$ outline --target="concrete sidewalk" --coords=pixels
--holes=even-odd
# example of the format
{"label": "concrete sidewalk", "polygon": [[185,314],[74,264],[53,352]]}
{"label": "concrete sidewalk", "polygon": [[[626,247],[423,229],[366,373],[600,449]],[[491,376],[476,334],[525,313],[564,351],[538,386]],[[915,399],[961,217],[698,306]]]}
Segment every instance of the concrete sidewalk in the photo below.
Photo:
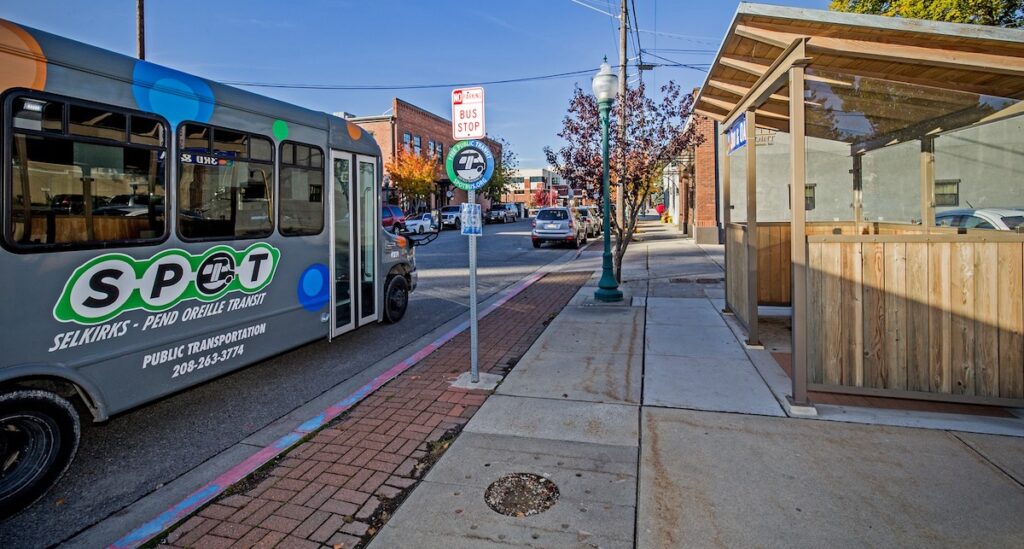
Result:
{"label": "concrete sidewalk", "polygon": [[[641,241],[631,244],[623,270],[626,299],[622,304],[597,304],[592,299],[597,272],[551,323],[373,541],[372,547],[650,547],[759,546],[774,547],[959,546],[1020,547],[1024,528],[1024,438],[967,433],[946,429],[919,429],[790,418],[780,404],[780,369],[745,347],[720,311],[723,285],[720,247],[700,248],[657,222],[644,222]],[[505,516],[489,509],[482,494],[495,481],[508,473],[536,473],[557,485],[560,499],[548,510],[532,516]],[[600,253],[588,250],[568,270],[598,269]],[[997,424],[998,430],[1024,436],[1019,420]],[[987,426],[980,420],[945,423],[938,417],[934,425]]]}

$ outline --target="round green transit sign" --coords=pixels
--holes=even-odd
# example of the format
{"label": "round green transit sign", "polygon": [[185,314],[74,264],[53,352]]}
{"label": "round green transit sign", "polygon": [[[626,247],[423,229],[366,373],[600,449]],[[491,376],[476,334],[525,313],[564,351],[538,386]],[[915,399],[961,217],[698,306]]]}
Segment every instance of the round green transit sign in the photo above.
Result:
{"label": "round green transit sign", "polygon": [[459,141],[452,146],[446,158],[446,167],[448,176],[454,185],[463,190],[478,190],[488,182],[493,174],[494,168],[494,157],[489,147],[481,141],[477,140]]}

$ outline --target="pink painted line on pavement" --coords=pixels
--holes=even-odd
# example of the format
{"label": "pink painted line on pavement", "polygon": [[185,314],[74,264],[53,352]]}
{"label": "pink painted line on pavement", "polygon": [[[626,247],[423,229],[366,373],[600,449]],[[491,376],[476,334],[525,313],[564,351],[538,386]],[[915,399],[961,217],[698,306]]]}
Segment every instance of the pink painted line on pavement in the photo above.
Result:
{"label": "pink painted line on pavement", "polygon": [[[342,400],[332,405],[319,414],[301,424],[291,432],[237,464],[156,517],[133,530],[109,546],[116,549],[137,547],[146,543],[218,496],[225,490],[285,451],[311,432],[315,431],[356,404],[368,395],[416,364],[438,348],[469,328],[468,318],[451,330],[425,346],[409,357],[399,362]],[[479,317],[484,317],[512,299],[547,273],[538,271],[510,287],[504,296],[480,312]],[[582,249],[577,252],[576,257],[581,253]]]}

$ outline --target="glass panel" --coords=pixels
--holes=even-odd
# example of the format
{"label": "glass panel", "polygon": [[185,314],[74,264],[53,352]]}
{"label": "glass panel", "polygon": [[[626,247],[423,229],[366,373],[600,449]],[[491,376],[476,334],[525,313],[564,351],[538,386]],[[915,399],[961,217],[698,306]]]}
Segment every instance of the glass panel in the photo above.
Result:
{"label": "glass panel", "polygon": [[991,122],[947,132],[934,139],[936,185],[935,190],[936,213],[950,211],[962,214],[966,217],[963,226],[969,229],[990,229],[1006,231],[1021,230],[1019,221],[1024,213],[1024,117],[1017,116],[1000,118],[996,114]]}
{"label": "glass panel", "polygon": [[361,318],[375,316],[376,310],[375,277],[376,273],[377,255],[375,247],[378,228],[376,197],[375,168],[374,163],[359,161],[359,194],[360,228],[360,266]]}
{"label": "glass panel", "polygon": [[295,164],[295,145],[291,143],[286,143],[282,145],[282,158],[281,160],[282,164]]}
{"label": "glass panel", "polygon": [[97,244],[160,238],[165,233],[164,212],[164,152],[129,147],[79,143],[63,138],[21,135],[14,135],[12,151],[12,202],[8,217],[11,223],[6,227],[8,240],[23,246],[77,243]]}
{"label": "glass panel", "polygon": [[[205,149],[193,149],[194,155],[181,155],[179,163],[178,215],[181,237],[195,239],[220,238],[255,238],[269,236],[273,230],[272,207],[273,165],[221,158],[216,165],[209,165],[209,151]],[[217,129],[215,133],[222,153],[237,154],[244,149],[247,135],[237,132]],[[189,132],[198,135],[197,126],[185,126],[186,143],[190,141]],[[190,139],[194,143],[199,143],[199,139]]]}
{"label": "glass panel", "polygon": [[210,128],[204,126],[193,124],[186,124],[181,131],[183,136],[182,143],[182,149],[192,151],[208,151],[210,146]]}
{"label": "glass panel", "polygon": [[280,172],[280,232],[288,236],[311,235],[319,234],[322,230],[324,220],[323,197],[323,171],[307,169],[290,166],[282,166]]}
{"label": "glass panel", "polygon": [[73,135],[125,141],[127,133],[127,118],[124,114],[112,112],[105,110],[75,105],[71,105],[69,112],[69,133]]}
{"label": "glass panel", "polygon": [[747,218],[746,203],[746,186],[747,152],[749,144],[731,153],[726,153],[725,160],[729,162],[730,188],[730,200],[732,208],[730,211],[730,220],[735,223],[737,222],[741,223],[746,222]]}
{"label": "glass panel", "polygon": [[334,253],[335,279],[335,329],[351,324],[352,311],[351,306],[351,278],[350,267],[352,255],[350,230],[351,232],[350,183],[351,171],[349,158],[335,158],[333,162],[334,182],[334,210],[333,214],[335,249]]}
{"label": "glass panel", "polygon": [[[808,143],[808,182],[818,183],[816,198],[819,210],[828,205],[838,211],[833,216],[846,220],[842,186],[831,189],[826,185],[846,171],[854,174],[852,184],[861,183],[864,221],[921,225],[924,215],[922,203],[934,205],[935,213],[950,212],[954,214],[979,216],[995,229],[1008,230],[1000,220],[1003,215],[1020,215],[1024,193],[1024,162],[1019,155],[1024,145],[1021,122],[1015,116],[1020,110],[1020,100],[922,86],[860,76],[855,74],[809,69],[805,94]],[[928,180],[922,184],[921,164],[934,151],[934,188],[928,190]],[[827,143],[818,148],[822,176],[811,176],[811,140]],[[922,186],[932,195],[921,197]],[[824,157],[821,150],[832,150]]]}
{"label": "glass panel", "polygon": [[20,129],[63,133],[63,103],[46,101],[35,99],[23,98],[15,101],[14,109],[13,126]]}
{"label": "glass panel", "polygon": [[[789,134],[768,128],[758,127],[756,131],[757,195],[757,218],[759,222],[781,222],[790,220],[790,198],[789,194],[790,178],[790,138]],[[741,192],[745,193],[745,186]],[[737,192],[734,187],[733,193]]]}
{"label": "glass panel", "polygon": [[250,159],[269,162],[273,162],[273,146],[270,140],[268,139],[256,136],[250,136]]}
{"label": "glass panel", "polygon": [[323,164],[323,154],[320,149],[313,147],[315,148],[311,148],[311,161],[310,165],[314,168],[321,168]]}
{"label": "glass panel", "polygon": [[295,165],[307,167],[310,166],[310,156],[311,154],[310,147],[305,145],[296,145],[295,148],[296,152]]}
{"label": "glass panel", "polygon": [[248,135],[244,133],[224,129],[214,128],[214,153],[234,158],[247,157],[248,153],[247,147]]}
{"label": "glass panel", "polygon": [[130,139],[132,143],[159,146],[164,146],[164,126],[159,120],[138,116],[131,116],[131,132]]}

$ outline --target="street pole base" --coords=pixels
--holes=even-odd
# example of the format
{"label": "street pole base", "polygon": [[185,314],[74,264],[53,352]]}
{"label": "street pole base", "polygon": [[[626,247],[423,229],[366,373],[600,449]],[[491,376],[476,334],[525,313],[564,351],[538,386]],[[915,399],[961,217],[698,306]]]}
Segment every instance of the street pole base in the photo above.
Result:
{"label": "street pole base", "polygon": [[808,402],[804,403],[795,402],[792,396],[787,395],[784,403],[788,415],[792,417],[818,417],[818,412],[812,403]]}
{"label": "street pole base", "polygon": [[599,288],[594,293],[594,299],[603,302],[619,302],[623,300],[623,293],[617,289],[611,289]]}

